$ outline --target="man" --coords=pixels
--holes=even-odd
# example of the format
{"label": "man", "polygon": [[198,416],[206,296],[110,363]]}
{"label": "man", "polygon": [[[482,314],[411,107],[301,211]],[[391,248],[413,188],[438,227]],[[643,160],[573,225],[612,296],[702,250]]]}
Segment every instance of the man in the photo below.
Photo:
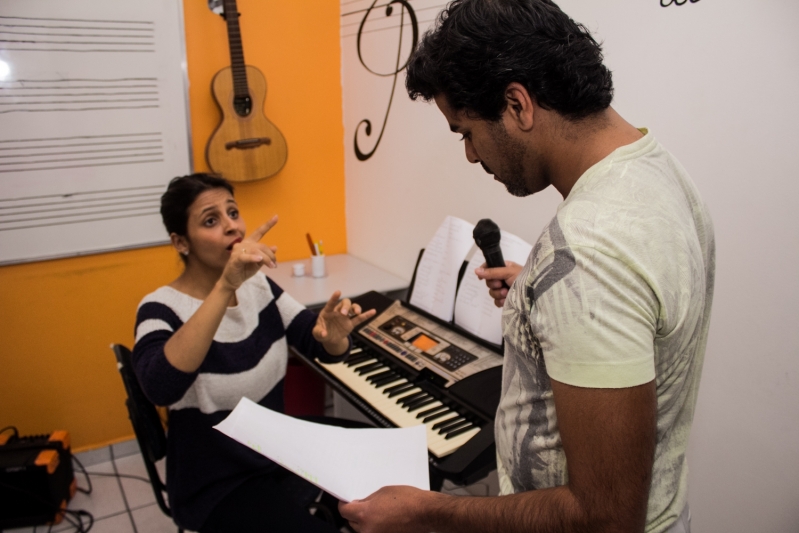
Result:
{"label": "man", "polygon": [[442,532],[687,532],[689,528],[685,455],[705,349],[713,290],[714,245],[712,224],[700,196],[684,169],[647,131],[634,128],[611,108],[612,76],[602,64],[601,49],[584,27],[575,23],[549,0],[454,0],[443,12],[435,29],[426,35],[408,67],[407,86],[411,98],[433,99],[454,132],[461,133],[468,161],[480,164],[513,195],[526,196],[553,185],[565,199],[523,266],[478,270],[503,313],[505,348],[502,393],[495,424],[501,497],[489,498],[455,497],[403,487],[386,487],[365,499],[340,506],[342,514],[358,532],[431,531]]}

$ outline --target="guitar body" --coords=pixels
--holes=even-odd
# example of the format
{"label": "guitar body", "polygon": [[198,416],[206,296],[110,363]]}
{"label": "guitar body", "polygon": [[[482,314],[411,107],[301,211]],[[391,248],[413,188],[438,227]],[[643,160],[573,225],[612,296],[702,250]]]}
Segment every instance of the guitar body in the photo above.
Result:
{"label": "guitar body", "polygon": [[263,107],[266,95],[266,79],[256,67],[245,65],[251,105],[248,115],[240,116],[234,104],[235,95],[232,71],[230,67],[223,69],[216,74],[212,82],[212,93],[222,113],[222,120],[208,142],[206,149],[206,159],[211,169],[228,180],[237,182],[257,180],[272,176],[282,169],[287,159],[287,147],[285,139],[277,127],[266,118]]}

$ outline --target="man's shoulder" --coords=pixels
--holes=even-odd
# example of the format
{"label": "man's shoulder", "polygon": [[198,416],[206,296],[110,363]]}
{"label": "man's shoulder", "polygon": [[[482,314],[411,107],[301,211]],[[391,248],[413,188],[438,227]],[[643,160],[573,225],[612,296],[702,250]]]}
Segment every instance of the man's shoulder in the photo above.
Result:
{"label": "man's shoulder", "polygon": [[611,158],[591,170],[584,183],[562,203],[550,226],[556,225],[563,236],[562,241],[572,247],[627,248],[628,243],[666,243],[672,240],[668,236],[681,232],[694,233],[695,210],[704,207],[698,205],[698,195],[691,179],[676,159],[656,141],[652,140],[645,149]]}

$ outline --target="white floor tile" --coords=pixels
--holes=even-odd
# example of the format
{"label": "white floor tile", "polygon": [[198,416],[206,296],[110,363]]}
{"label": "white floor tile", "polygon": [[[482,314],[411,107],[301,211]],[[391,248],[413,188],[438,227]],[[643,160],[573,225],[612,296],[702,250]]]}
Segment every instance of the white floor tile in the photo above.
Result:
{"label": "white floor tile", "polygon": [[81,464],[87,468],[94,465],[110,461],[110,454],[108,446],[75,454],[75,457],[79,460]]}
{"label": "white floor tile", "polygon": [[[104,518],[99,520],[95,517],[95,521],[93,526],[91,529],[91,533],[133,533],[133,527],[130,520],[130,517],[126,511],[122,513],[111,517]],[[140,533],[150,533],[146,530],[141,530]]]}
{"label": "white floor tile", "polygon": [[171,519],[164,514],[157,505],[154,504],[149,506],[133,510],[132,512],[137,529],[141,533],[175,533],[178,527],[173,523]]}
{"label": "white floor tile", "polygon": [[140,454],[135,454],[115,460],[117,471],[121,474],[137,476],[147,479],[148,481],[142,481],[137,479],[121,478],[124,494],[130,508],[136,508],[141,507],[155,503],[155,496],[142,458]]}
{"label": "white floor tile", "polygon": [[[124,511],[125,507],[120,488],[116,477],[92,476],[92,472],[108,474],[113,474],[113,465],[108,462],[87,467],[92,483],[92,493],[87,495],[78,491],[68,506],[69,510],[85,510],[92,514],[96,521]],[[53,533],[73,528],[67,523],[63,522],[52,529]],[[84,487],[83,475],[78,475],[79,486]]]}

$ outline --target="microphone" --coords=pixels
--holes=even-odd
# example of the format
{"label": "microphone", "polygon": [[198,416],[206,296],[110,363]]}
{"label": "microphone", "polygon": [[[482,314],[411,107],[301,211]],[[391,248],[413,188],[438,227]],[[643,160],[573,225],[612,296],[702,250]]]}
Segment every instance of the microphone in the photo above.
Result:
{"label": "microphone", "polygon": [[[490,219],[481,219],[474,228],[473,235],[476,244],[480,249],[485,257],[486,263],[489,268],[504,267],[505,263],[500,246],[501,234],[499,227]],[[508,289],[507,285],[503,280],[503,286]]]}

